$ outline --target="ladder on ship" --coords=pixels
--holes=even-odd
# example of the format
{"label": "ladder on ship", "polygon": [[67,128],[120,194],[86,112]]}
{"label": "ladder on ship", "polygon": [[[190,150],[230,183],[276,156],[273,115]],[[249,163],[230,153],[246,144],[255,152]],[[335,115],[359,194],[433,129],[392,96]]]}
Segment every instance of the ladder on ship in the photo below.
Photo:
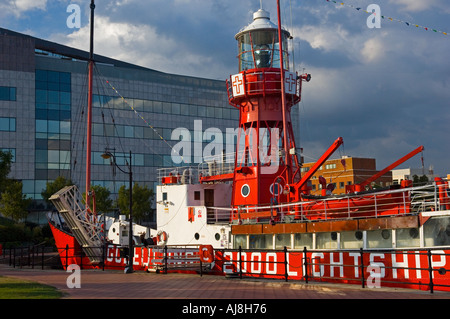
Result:
{"label": "ladder on ship", "polygon": [[82,195],[76,186],[67,186],[51,196],[50,199],[66,222],[69,226],[73,234],[87,256],[92,263],[98,263],[101,261],[102,251],[101,229],[97,224],[95,220],[95,216],[86,210],[82,200]]}

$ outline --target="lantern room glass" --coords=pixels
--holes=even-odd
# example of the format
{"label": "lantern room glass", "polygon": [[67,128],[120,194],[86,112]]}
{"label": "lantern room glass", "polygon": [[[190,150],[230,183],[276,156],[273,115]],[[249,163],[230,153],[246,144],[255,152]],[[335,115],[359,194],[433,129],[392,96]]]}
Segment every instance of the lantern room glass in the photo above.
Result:
{"label": "lantern room glass", "polygon": [[[268,30],[258,30],[246,32],[238,36],[239,56],[239,70],[240,72],[245,70],[259,68],[280,68],[280,54],[278,37],[278,33],[276,29],[272,29]],[[283,31],[282,35],[283,39],[284,65],[284,69],[287,70],[289,65],[287,49],[287,39],[288,35],[286,31]]]}

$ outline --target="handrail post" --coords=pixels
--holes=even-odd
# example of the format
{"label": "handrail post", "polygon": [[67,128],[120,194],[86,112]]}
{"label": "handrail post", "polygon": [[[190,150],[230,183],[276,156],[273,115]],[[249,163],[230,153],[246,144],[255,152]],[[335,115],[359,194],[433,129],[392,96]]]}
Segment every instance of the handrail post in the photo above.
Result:
{"label": "handrail post", "polygon": [[200,275],[202,278],[202,260],[200,256],[199,261],[200,259]]}
{"label": "handrail post", "polygon": [[428,257],[428,267],[430,283],[429,282],[430,289],[430,293],[433,293],[434,291],[433,275],[432,258],[432,254],[430,249],[429,248],[427,253]]}
{"label": "handrail post", "polygon": [[243,247],[239,246],[239,267],[240,279],[242,279],[242,257],[241,259],[242,253],[242,248]]}
{"label": "handrail post", "polygon": [[65,248],[66,252],[65,257],[66,263],[65,262],[66,267],[66,271],[68,267],[68,254],[69,246],[67,243]]}
{"label": "handrail post", "polygon": [[365,288],[365,281],[364,270],[363,253],[363,248],[360,248],[360,252],[361,266],[360,264],[361,272],[362,288]]}
{"label": "handrail post", "polygon": [[105,269],[106,253],[106,247],[107,243],[105,243],[107,242],[103,243],[102,248],[102,271],[106,270]]}
{"label": "handrail post", "polygon": [[287,252],[288,254],[287,249],[287,248],[288,247],[284,246],[284,251],[283,249],[284,253],[285,261],[284,260],[285,268],[285,281],[288,282],[288,265]]}
{"label": "handrail post", "polygon": [[168,270],[168,261],[167,246],[164,246],[164,273],[167,274]]}
{"label": "handrail post", "polygon": [[375,193],[374,197],[374,201],[375,215],[376,219],[378,216],[377,201],[377,196]]}
{"label": "handrail post", "polygon": [[304,246],[303,255],[304,253],[303,259],[304,257],[304,269],[303,269],[304,271],[305,283],[308,284],[308,271],[307,254],[307,250],[306,246]]}

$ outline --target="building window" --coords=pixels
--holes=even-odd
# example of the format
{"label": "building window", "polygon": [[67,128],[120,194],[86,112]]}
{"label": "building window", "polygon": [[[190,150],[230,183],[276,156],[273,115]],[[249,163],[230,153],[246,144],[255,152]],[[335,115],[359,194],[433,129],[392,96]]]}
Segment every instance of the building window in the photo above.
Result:
{"label": "building window", "polygon": [[8,87],[0,86],[0,100],[7,101],[16,101],[16,88],[14,87]]}
{"label": "building window", "polygon": [[16,130],[16,119],[14,118],[4,117],[0,117],[0,131],[13,132],[17,131]]}

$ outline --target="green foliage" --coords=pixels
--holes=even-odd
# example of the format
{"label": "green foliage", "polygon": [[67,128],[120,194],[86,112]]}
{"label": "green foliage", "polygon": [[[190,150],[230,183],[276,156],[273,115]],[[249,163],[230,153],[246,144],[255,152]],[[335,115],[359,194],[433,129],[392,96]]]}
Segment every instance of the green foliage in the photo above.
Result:
{"label": "green foliage", "polygon": [[27,209],[30,205],[32,200],[24,195],[22,193],[22,186],[23,186],[21,181],[11,181],[6,187],[2,194],[1,192],[0,206],[0,210],[3,216],[8,217],[12,219],[17,221],[27,217],[28,213]]}
{"label": "green foliage", "polygon": [[0,194],[5,190],[7,185],[8,185],[9,180],[7,177],[9,174],[11,169],[12,157],[12,153],[8,152],[4,152],[0,150]]}
{"label": "green foliage", "polygon": [[8,226],[0,226],[0,243],[15,243],[30,242],[32,239],[32,232],[29,227],[27,227],[23,224],[14,224],[16,225]]}
{"label": "green foliage", "polygon": [[[134,184],[132,193],[133,199],[133,204],[132,208],[133,212],[133,217],[134,221],[141,221],[152,211],[151,207],[154,196],[154,192],[146,186],[141,186],[138,184]],[[119,207],[121,214],[129,215],[129,190],[123,185],[119,190],[118,194],[117,205]]]}
{"label": "green foliage", "polygon": [[62,176],[58,176],[53,182],[47,182],[46,187],[41,193],[42,196],[44,200],[48,203],[50,203],[49,198],[54,194],[66,186],[70,186],[74,184],[73,183],[70,179],[66,179],[66,178]]}
{"label": "green foliage", "polygon": [[[90,188],[94,191],[95,196],[96,210],[97,213],[104,213],[112,211],[114,207],[114,203],[112,199],[110,199],[111,192],[105,187],[99,185],[95,185]],[[86,196],[84,191],[83,196],[83,200],[85,204],[85,198]]]}

